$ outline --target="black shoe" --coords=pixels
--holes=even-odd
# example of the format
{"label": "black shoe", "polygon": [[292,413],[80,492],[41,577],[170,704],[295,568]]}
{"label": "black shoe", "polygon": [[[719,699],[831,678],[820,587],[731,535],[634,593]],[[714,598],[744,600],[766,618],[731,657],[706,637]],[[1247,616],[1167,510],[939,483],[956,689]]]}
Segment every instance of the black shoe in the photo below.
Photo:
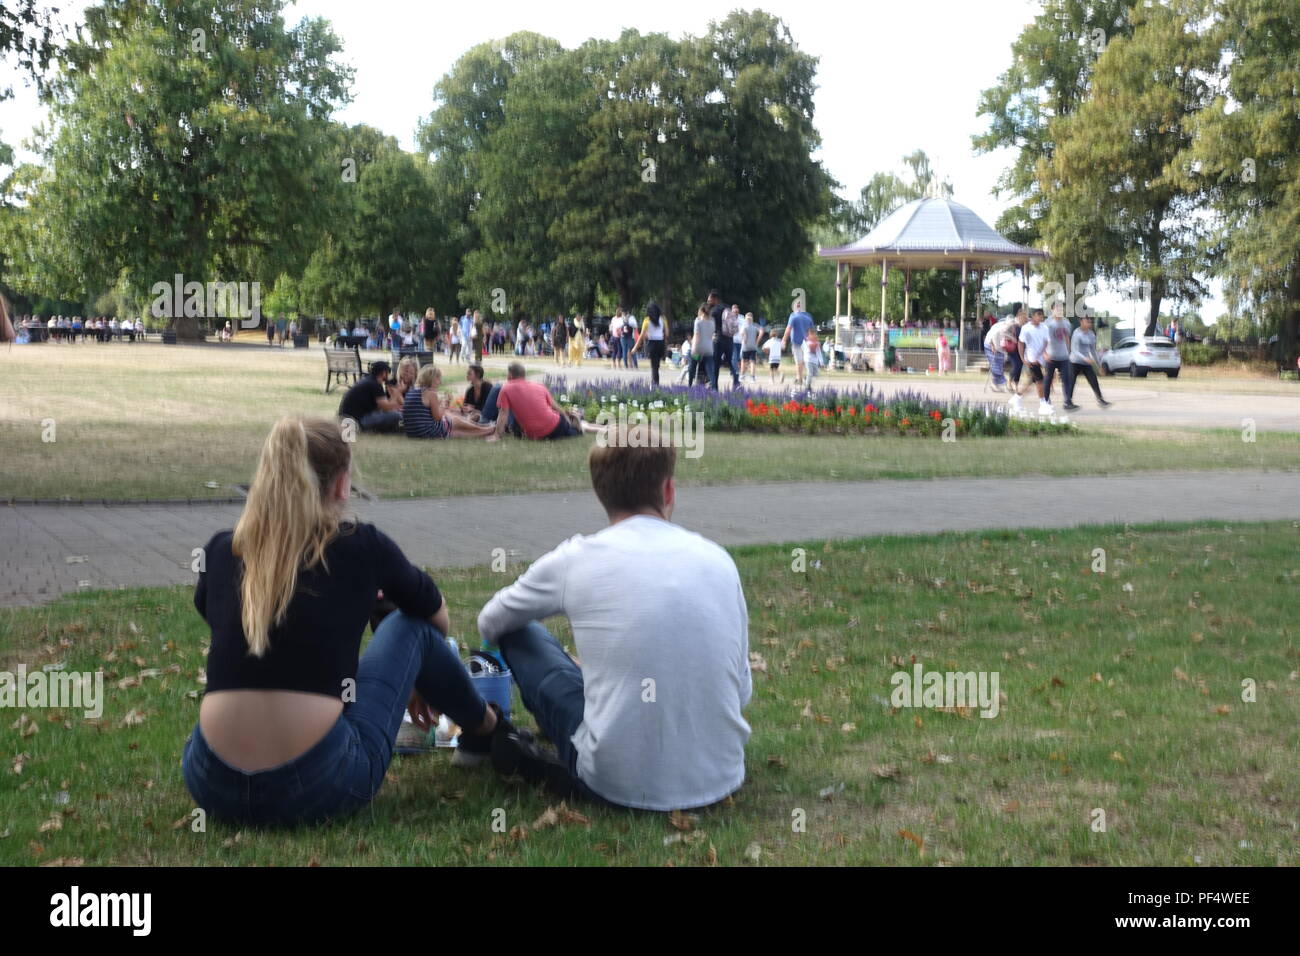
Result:
{"label": "black shoe", "polygon": [[509,727],[506,731],[493,733],[491,755],[494,768],[505,777],[515,773],[531,784],[544,783],[555,795],[566,798],[572,795],[573,787],[568,769],[553,750],[538,743],[534,734],[529,731]]}
{"label": "black shoe", "polygon": [[493,743],[496,736],[515,732],[515,729],[504,716],[499,705],[494,702],[488,702],[487,706],[495,712],[497,720],[493,733],[484,735],[475,735],[462,730],[457,742],[458,749],[473,754],[488,755],[492,753]]}
{"label": "black shoe", "polygon": [[1077,410],[1080,406],[1072,402],[1064,404],[1064,409],[1068,411],[1072,411]]}
{"label": "black shoe", "polygon": [[1099,398],[1098,401],[1099,406],[1104,408],[1109,407],[1113,404],[1105,400]]}

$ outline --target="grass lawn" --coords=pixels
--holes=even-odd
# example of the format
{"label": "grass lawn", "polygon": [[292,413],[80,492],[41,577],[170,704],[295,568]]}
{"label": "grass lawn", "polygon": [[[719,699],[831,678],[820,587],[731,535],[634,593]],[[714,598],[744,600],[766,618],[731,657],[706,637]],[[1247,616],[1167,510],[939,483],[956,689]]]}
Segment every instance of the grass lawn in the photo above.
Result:
{"label": "grass lawn", "polygon": [[[380,797],[362,814],[326,827],[288,832],[240,830],[210,821],[205,834],[188,828],[192,803],[178,773],[181,748],[196,716],[206,633],[185,589],[79,594],[42,608],[0,611],[0,667],[62,663],[70,670],[104,670],[107,703],[99,721],[60,711],[9,712],[0,726],[0,865],[82,862],[89,864],[436,864],[667,865],[742,864],[756,851],[771,864],[1296,865],[1300,821],[1300,660],[1294,602],[1300,527],[1287,524],[1084,528],[1066,532],[988,533],[807,544],[808,571],[795,574],[788,545],[734,549],[749,601],[755,687],[747,782],[730,807],[710,809],[680,833],[664,815],[578,807],[590,820],[531,828],[551,804],[545,794],[482,770],[458,771],[440,754],[396,759]],[[1005,700],[997,717],[889,707],[890,676],[916,663],[932,671],[998,671]],[[458,637],[502,579],[481,567],[438,574]],[[493,833],[495,808],[529,833]],[[1105,548],[1108,574],[1092,573],[1095,548]],[[1244,679],[1257,683],[1257,703],[1242,702]],[[1105,832],[1091,829],[1097,808],[1105,811]]]}
{"label": "grass lawn", "polygon": [[[0,397],[0,498],[138,499],[232,497],[231,485],[248,482],[270,423],[286,412],[334,415],[341,393],[324,394],[319,349],[306,355],[287,350],[234,346],[201,348],[87,344],[71,346],[22,346],[5,352]],[[948,443],[922,438],[706,434],[702,458],[680,460],[679,479],[686,485],[791,480],[794,461],[801,480],[1050,474],[1111,474],[1152,470],[1297,466],[1295,435],[1262,435],[1255,444],[1243,444],[1238,431],[1135,430],[1086,431],[1072,437],[984,438]],[[356,458],[362,487],[384,497],[437,496],[587,488],[586,441],[540,444],[506,441],[491,447],[477,442],[413,443],[400,436],[360,436]],[[54,442],[42,441],[43,421],[54,420]]]}

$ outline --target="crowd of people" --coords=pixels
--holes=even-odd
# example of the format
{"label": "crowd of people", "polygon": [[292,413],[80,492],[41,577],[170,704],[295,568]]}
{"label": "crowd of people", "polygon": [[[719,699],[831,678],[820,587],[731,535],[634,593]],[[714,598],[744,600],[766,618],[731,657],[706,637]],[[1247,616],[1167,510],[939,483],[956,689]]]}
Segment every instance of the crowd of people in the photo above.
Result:
{"label": "crowd of people", "polygon": [[984,335],[983,346],[988,361],[993,390],[1010,393],[1008,404],[1013,412],[1023,412],[1022,396],[1032,385],[1039,400],[1038,412],[1041,416],[1055,413],[1051,398],[1053,382],[1059,377],[1064,398],[1063,409],[1071,412],[1079,407],[1074,401],[1075,384],[1079,376],[1086,379],[1100,407],[1106,408],[1111,404],[1103,398],[1097,374],[1101,367],[1096,347],[1096,337],[1091,316],[1082,316],[1074,330],[1064,315],[1064,306],[1058,301],[1052,307],[1052,315],[1048,319],[1043,308],[1029,309],[1018,302],[1006,318],[992,324]]}
{"label": "crowd of people", "polygon": [[51,341],[69,343],[92,341],[102,342],[144,340],[146,332],[142,319],[124,319],[120,321],[115,317],[97,316],[84,319],[80,316],[51,315],[46,321],[33,314],[11,318],[16,342],[23,343],[33,340],[33,330],[45,330],[44,337]]}
{"label": "crowd of people", "polygon": [[396,307],[386,320],[356,320],[350,329],[344,325],[338,331],[369,349],[385,350],[420,349],[443,355],[451,363],[481,362],[485,355],[540,356],[549,348],[549,322],[538,326],[525,317],[516,322],[485,318],[481,310],[467,310],[458,317],[440,318],[434,308],[427,309],[423,317],[405,316]]}
{"label": "crowd of people", "polygon": [[620,307],[600,331],[592,333],[593,320],[581,313],[569,318],[558,314],[535,324],[526,318],[513,322],[487,320],[481,311],[467,309],[457,318],[441,319],[431,307],[420,320],[412,319],[395,310],[385,322],[358,322],[339,331],[369,349],[422,350],[443,356],[451,364],[481,363],[485,355],[512,354],[522,357],[550,355],[559,367],[580,367],[589,359],[608,362],[611,369],[638,369],[642,360],[649,362],[651,383],[660,384],[660,367],[667,362],[680,370],[679,380],[718,388],[720,372],[729,370],[733,388],[747,380],[757,382],[760,350],[767,354],[770,380],[775,383],[785,381],[779,371],[781,351],[790,350],[796,362],[796,384],[810,382],[829,361],[824,346],[819,340],[811,317],[798,302],[776,350],[766,321],[741,311],[739,304],[725,306],[714,290],[692,325],[690,333],[674,342],[670,324],[657,302],[650,301],[641,317]]}
{"label": "crowd of people", "polygon": [[352,420],[361,432],[401,433],[412,439],[475,438],[495,442],[508,433],[531,440],[554,440],[600,430],[593,424],[583,421],[580,410],[563,408],[543,384],[527,380],[524,365],[514,361],[508,366],[506,382],[494,384],[486,379],[483,365],[474,362],[466,368],[467,389],[458,402],[448,391],[438,392],[443,383],[443,371],[432,363],[421,368],[415,359],[407,356],[399,362],[395,379],[389,362],[377,361],[343,396],[338,409],[338,418]]}

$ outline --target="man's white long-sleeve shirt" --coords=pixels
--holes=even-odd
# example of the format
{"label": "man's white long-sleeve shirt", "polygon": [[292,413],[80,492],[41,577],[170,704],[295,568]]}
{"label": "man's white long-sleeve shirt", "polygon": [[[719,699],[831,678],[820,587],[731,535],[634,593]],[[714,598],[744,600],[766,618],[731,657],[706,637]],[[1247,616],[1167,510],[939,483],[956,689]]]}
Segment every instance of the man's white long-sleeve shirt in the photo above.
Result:
{"label": "man's white long-sleeve shirt", "polygon": [[699,535],[656,517],[637,515],[588,536],[576,535],[533,563],[515,583],[499,591],[478,615],[479,632],[490,642],[533,621],[563,613],[571,623],[584,681],[584,718],[572,740],[578,755],[578,777],[603,798],[628,807],[665,810],[708,805],[735,791],[744,781],[744,748],[751,730],[741,713],[751,697],[747,608],[736,565],[724,549]]}

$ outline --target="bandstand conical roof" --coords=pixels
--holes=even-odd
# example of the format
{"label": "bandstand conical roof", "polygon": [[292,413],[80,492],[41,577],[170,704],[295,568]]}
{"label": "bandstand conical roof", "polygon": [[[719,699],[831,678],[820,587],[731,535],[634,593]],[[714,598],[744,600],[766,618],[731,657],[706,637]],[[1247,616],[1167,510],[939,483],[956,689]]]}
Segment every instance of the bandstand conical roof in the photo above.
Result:
{"label": "bandstand conical roof", "polygon": [[926,197],[910,202],[893,211],[866,235],[852,244],[819,250],[819,256],[857,266],[879,264],[886,259],[890,266],[908,266],[924,268],[959,268],[963,258],[970,267],[1011,267],[1047,257],[1045,252],[1015,243],[1001,235],[967,207],[948,198]]}

